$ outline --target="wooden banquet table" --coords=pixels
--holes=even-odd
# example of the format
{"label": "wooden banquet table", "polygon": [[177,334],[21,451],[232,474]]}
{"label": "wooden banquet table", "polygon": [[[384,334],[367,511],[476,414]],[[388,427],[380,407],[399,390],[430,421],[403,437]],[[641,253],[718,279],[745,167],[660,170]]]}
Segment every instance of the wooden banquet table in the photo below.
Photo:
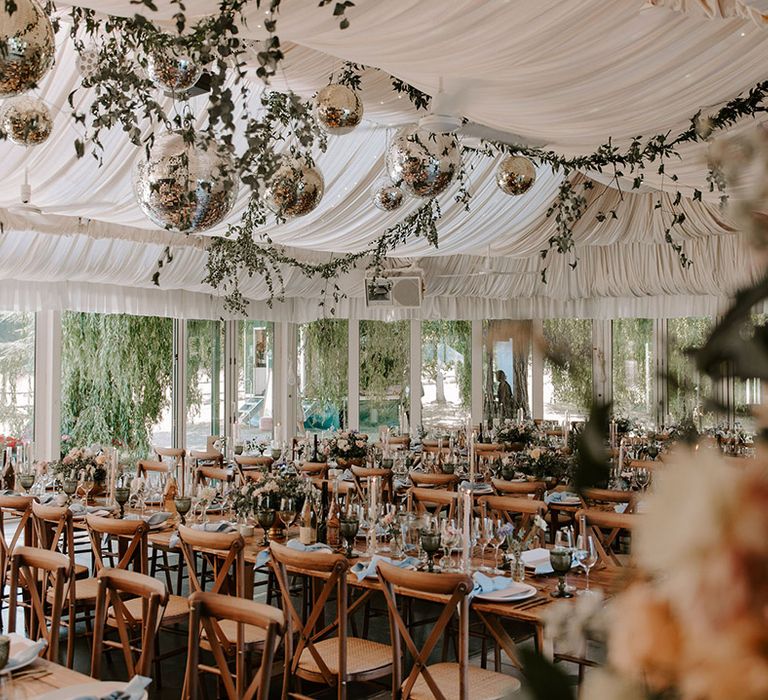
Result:
{"label": "wooden banquet table", "polygon": [[95,682],[91,677],[42,658],[38,658],[32,663],[12,676],[12,689],[10,697],[17,697],[32,698],[49,693],[55,690]]}
{"label": "wooden banquet table", "polygon": [[[471,609],[483,623],[500,647],[517,666],[518,662],[515,644],[503,626],[503,621],[525,623],[533,628],[539,649],[548,656],[552,656],[553,650],[544,633],[544,616],[550,605],[563,601],[567,604],[574,604],[578,598],[562,599],[554,598],[549,594],[557,588],[558,578],[553,575],[535,576],[527,572],[525,582],[535,587],[538,591],[534,597],[518,602],[497,603],[474,600]],[[593,570],[590,574],[590,587],[600,588],[607,597],[622,588],[626,579],[626,572],[615,569]],[[246,591],[253,591],[254,566],[260,553],[267,548],[261,545],[263,534],[258,527],[253,536],[245,537],[244,560],[252,566],[246,567]],[[348,613],[352,614],[370,594],[382,590],[382,585],[378,578],[365,578],[360,580],[351,571],[346,578],[351,589],[360,591],[362,595],[351,604]],[[172,525],[163,529],[150,531],[147,542],[172,551],[171,540],[175,530]],[[398,592],[420,600],[439,603],[447,602],[449,597],[409,590]],[[579,590],[585,587],[586,578],[581,570],[573,569],[568,575],[568,582]],[[319,578],[329,576],[296,568],[290,568],[291,573]],[[357,551],[358,556],[352,561],[367,563],[371,558]],[[210,515],[210,522],[223,519],[222,515]],[[483,563],[476,557],[472,562],[477,565]],[[297,534],[297,528],[293,528],[288,534]],[[202,548],[195,548],[201,553],[206,551]]]}

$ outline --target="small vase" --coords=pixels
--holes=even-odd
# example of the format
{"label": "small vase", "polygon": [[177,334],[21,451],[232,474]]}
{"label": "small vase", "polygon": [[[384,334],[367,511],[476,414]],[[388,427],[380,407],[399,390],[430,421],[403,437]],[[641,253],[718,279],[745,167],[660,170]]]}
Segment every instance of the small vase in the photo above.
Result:
{"label": "small vase", "polygon": [[395,535],[391,537],[389,546],[391,558],[395,560],[400,560],[405,558],[405,553],[404,553],[400,537]]}
{"label": "small vase", "polygon": [[517,555],[512,561],[512,577],[514,581],[519,582],[523,582],[525,578],[525,565],[523,560],[521,556]]}

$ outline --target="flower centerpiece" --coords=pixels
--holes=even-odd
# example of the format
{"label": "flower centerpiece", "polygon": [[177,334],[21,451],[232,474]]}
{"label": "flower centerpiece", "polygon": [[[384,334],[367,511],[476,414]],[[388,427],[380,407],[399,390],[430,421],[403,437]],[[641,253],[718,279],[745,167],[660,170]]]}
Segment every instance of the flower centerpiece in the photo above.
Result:
{"label": "flower centerpiece", "polygon": [[494,436],[495,442],[511,445],[521,445],[525,446],[532,443],[536,434],[536,425],[531,421],[514,421],[510,419],[505,419],[496,431]]}
{"label": "flower centerpiece", "polygon": [[538,536],[539,532],[546,532],[548,528],[547,524],[541,516],[536,514],[530,527],[517,527],[512,523],[506,523],[499,529],[499,535],[505,538],[505,545],[506,551],[504,567],[510,569],[515,580],[521,582],[524,578],[524,563],[521,556],[523,551],[527,549],[530,543]]}
{"label": "flower centerpiece", "polygon": [[107,466],[108,457],[103,451],[86,448],[72,448],[62,459],[50,464],[49,469],[58,481],[73,480],[79,480],[82,476],[92,479],[97,488],[103,488],[107,477]]}
{"label": "flower centerpiece", "polygon": [[517,469],[525,475],[536,480],[554,482],[553,486],[563,481],[570,482],[575,464],[575,460],[573,456],[560,450],[536,447],[517,454]]}
{"label": "flower centerpiece", "polygon": [[349,464],[362,464],[367,454],[367,436],[361,433],[354,431],[342,431],[333,435],[328,442],[329,452],[329,456],[335,459],[340,466],[345,466]]}
{"label": "flower centerpiece", "polygon": [[234,499],[234,508],[237,513],[244,516],[251,514],[268,501],[270,507],[278,509],[280,505],[280,501],[284,498],[294,499],[298,510],[302,504],[304,499],[309,493],[311,489],[311,482],[293,473],[262,469],[264,470],[252,470],[247,481],[237,492]]}

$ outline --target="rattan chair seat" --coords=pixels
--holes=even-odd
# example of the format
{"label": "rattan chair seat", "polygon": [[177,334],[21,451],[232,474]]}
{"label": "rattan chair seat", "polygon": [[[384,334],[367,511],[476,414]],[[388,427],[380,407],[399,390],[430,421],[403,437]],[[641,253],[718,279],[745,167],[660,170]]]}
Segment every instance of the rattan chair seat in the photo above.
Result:
{"label": "rattan chair seat", "polygon": [[[474,700],[505,700],[516,697],[521,685],[518,679],[508,675],[484,669],[474,666],[469,666],[468,670],[469,696]],[[438,663],[427,667],[440,691],[447,700],[459,700],[459,663]],[[409,696],[409,700],[434,700],[434,696],[423,676],[421,674],[416,681]]]}
{"label": "rattan chair seat", "polygon": [[[188,598],[174,595],[170,595],[167,606],[162,617],[162,623],[167,624],[177,621],[187,621],[189,613],[189,607]],[[142,619],[142,598],[135,598],[124,602],[125,607],[132,617],[138,620]],[[107,624],[110,626],[115,626],[114,615],[110,607],[107,618]]]}
{"label": "rattan chair seat", "polygon": [[[347,671],[350,677],[362,674],[367,674],[381,669],[382,674],[389,673],[392,665],[392,648],[388,645],[353,637],[347,637]],[[315,647],[330,671],[334,674],[338,674],[338,657],[339,645],[338,638],[334,637],[315,643]],[[298,669],[320,675],[320,669],[308,648],[302,652]]]}

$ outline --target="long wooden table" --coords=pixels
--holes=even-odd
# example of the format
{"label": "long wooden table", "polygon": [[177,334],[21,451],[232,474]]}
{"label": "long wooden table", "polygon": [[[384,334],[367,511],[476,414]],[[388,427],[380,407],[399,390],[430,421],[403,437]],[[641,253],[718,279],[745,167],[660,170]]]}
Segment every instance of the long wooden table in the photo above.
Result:
{"label": "long wooden table", "polygon": [[88,676],[46,659],[38,658],[33,663],[17,672],[12,678],[13,688],[17,692],[10,697],[20,697],[33,698],[56,690],[87,683],[93,683],[94,679]]}

